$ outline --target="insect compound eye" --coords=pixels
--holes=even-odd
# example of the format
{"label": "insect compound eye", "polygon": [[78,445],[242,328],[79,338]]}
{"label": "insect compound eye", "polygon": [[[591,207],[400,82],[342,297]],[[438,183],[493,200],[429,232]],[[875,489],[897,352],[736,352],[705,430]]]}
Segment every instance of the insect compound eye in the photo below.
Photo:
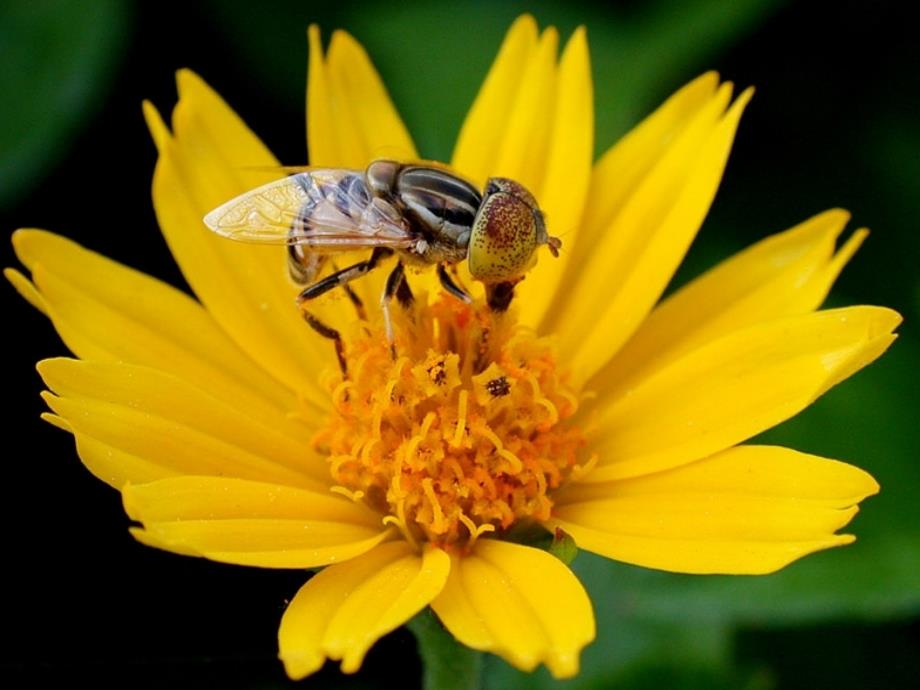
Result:
{"label": "insect compound eye", "polygon": [[489,283],[512,280],[523,275],[532,266],[535,251],[539,243],[535,205],[528,204],[526,200],[513,193],[498,191],[489,194],[479,209],[473,225],[469,242],[468,259],[470,273],[474,279]]}
{"label": "insect compound eye", "polygon": [[517,197],[524,202],[534,210],[538,212],[538,205],[535,198],[526,187],[512,179],[496,177],[488,179],[486,187],[486,196],[501,192],[507,193]]}

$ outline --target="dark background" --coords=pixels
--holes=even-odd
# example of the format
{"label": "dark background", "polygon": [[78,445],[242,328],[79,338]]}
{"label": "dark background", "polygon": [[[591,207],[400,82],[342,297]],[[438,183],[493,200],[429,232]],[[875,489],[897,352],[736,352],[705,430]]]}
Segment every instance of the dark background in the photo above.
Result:
{"label": "dark background", "polygon": [[[831,304],[885,303],[906,315],[901,339],[883,360],[825,397],[806,413],[768,434],[769,441],[855,462],[875,474],[883,488],[852,526],[860,541],[847,549],[819,554],[768,578],[696,578],[645,571],[580,555],[576,564],[596,603],[600,637],[586,654],[578,688],[819,688],[914,687],[920,674],[920,519],[915,493],[920,487],[917,450],[920,284],[917,217],[920,147],[916,30],[906,3],[667,0],[601,3],[375,2],[148,3],[5,0],[0,9],[0,227],[44,227],[177,285],[185,286],[157,230],[148,190],[156,154],[141,119],[140,101],[149,97],[167,114],[175,100],[173,71],[188,65],[213,84],[286,164],[305,163],[303,110],[308,22],[349,29],[368,47],[425,157],[447,159],[460,123],[511,19],[522,11],[533,11],[541,25],[558,24],[564,37],[578,24],[587,23],[593,58],[600,152],[678,86],[709,67],[759,91],[743,122],[717,203],[676,282],[681,282],[743,246],[830,206],[843,205],[874,232],[835,288]],[[10,687],[79,680],[132,687],[276,688],[288,685],[276,656],[276,629],[285,604],[305,579],[302,573],[244,569],[175,556],[142,547],[131,540],[117,494],[88,475],[76,458],[71,438],[42,422],[36,361],[65,351],[44,318],[7,288],[2,293],[6,332],[3,501],[3,643],[0,647],[0,681]],[[305,687],[416,687],[421,673],[412,636],[401,630],[375,646],[359,675],[345,679],[330,665]],[[490,660],[492,687],[553,686],[544,672],[527,679]],[[18,265],[7,243],[2,264]]]}

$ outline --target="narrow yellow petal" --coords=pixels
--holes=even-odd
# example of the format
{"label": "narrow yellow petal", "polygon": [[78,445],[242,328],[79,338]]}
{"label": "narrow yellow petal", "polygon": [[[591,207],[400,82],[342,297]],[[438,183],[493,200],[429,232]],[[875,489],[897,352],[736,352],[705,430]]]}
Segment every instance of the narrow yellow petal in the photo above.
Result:
{"label": "narrow yellow petal", "polygon": [[343,672],[352,673],[358,669],[366,653],[376,640],[405,622],[435,598],[444,586],[450,567],[450,558],[440,549],[428,547],[420,557],[404,541],[384,544],[353,560],[326,568],[305,584],[291,602],[283,617],[279,631],[280,656],[291,679],[300,679],[319,669],[326,658],[340,660]]}
{"label": "narrow yellow petal", "polygon": [[389,537],[386,531],[344,524],[301,520],[244,519],[192,520],[167,523],[147,523],[143,531],[134,529],[131,533],[146,545],[184,555],[193,555],[219,562],[252,567],[287,569],[302,569],[346,561],[370,550]]}
{"label": "narrow yellow petal", "polygon": [[276,166],[277,161],[224,102],[204,82],[186,70],[178,74],[180,98],[173,114],[174,137],[165,139],[161,127],[148,111],[154,137],[160,140],[160,152],[153,179],[153,201],[160,227],[187,281],[206,308],[242,350],[279,380],[321,407],[326,402],[317,385],[317,367],[334,366],[331,347],[306,327],[294,300],[298,289],[287,279],[285,247],[257,246],[227,240],[209,231],[201,219],[210,209],[278,175],[254,169]]}
{"label": "narrow yellow petal", "polygon": [[315,490],[268,483],[221,477],[184,476],[164,479],[144,484],[129,484],[123,491],[124,508],[132,520],[145,523],[180,522],[195,520],[266,519],[319,521],[368,527],[380,532],[381,519],[378,513],[327,490]]}
{"label": "narrow yellow petal", "polygon": [[[363,47],[345,31],[336,31],[332,37],[327,58],[327,71],[335,96],[335,105],[343,105],[353,109],[354,128],[349,131],[338,130],[337,136],[351,139],[360,145],[361,159],[355,162],[362,168],[375,159],[415,160],[419,157],[408,131],[402,121],[380,77]],[[315,159],[311,156],[311,164],[327,165],[324,161]],[[340,126],[352,120],[346,119],[338,121]]]}
{"label": "narrow yellow petal", "polygon": [[817,215],[785,232],[769,237],[737,254],[692,282],[667,299],[652,312],[632,338],[593,382],[605,395],[642,378],[648,366],[660,367],[697,346],[744,327],[775,318],[809,312],[820,306],[843,266],[865,237],[866,231],[857,231],[835,255],[835,243],[850,216],[846,211],[835,209]]}
{"label": "narrow yellow petal", "polygon": [[536,326],[554,297],[570,256],[567,247],[575,244],[591,176],[594,139],[594,109],[590,59],[585,28],[580,26],[568,41],[560,61],[554,99],[545,169],[541,183],[533,191],[545,215],[549,234],[562,238],[564,250],[557,259],[542,249],[538,262],[518,289],[521,321]]}
{"label": "narrow yellow petal", "polygon": [[45,412],[40,415],[41,418],[53,426],[68,433],[72,433],[72,429],[68,423],[62,418],[50,412]]}
{"label": "narrow yellow petal", "polygon": [[224,425],[225,438],[232,440],[239,439],[243,445],[271,450],[279,449],[302,465],[304,451],[309,448],[309,435],[313,430],[293,417],[279,415],[263,418],[246,407],[244,402],[218,397],[213,392],[190,385],[184,381],[177,382],[178,377],[152,368],[123,363],[80,360],[61,357],[44,360],[38,363],[37,368],[46,384],[60,397],[84,398],[122,404],[156,414],[171,414],[183,417],[190,425],[200,429],[213,428],[216,434]]}
{"label": "narrow yellow petal", "polygon": [[564,307],[565,294],[579,277],[583,266],[603,243],[608,227],[674,140],[693,122],[701,109],[712,100],[719,85],[718,74],[709,72],[696,79],[678,91],[653,113],[610,148],[595,165],[591,175],[589,195],[590,203],[586,205],[576,241],[564,241],[564,253],[568,255],[564,279],[546,326],[551,326],[558,317],[557,309]]}
{"label": "narrow yellow petal", "polygon": [[38,300],[69,348],[80,357],[106,361],[121,361],[162,369],[214,393],[225,400],[238,401],[251,414],[270,420],[298,406],[294,393],[268,375],[234,344],[200,305],[179,291],[159,281],[88,250],[65,238],[40,230],[18,230],[13,237],[14,248],[23,264],[32,271],[34,285],[20,275],[16,283],[29,300]]}
{"label": "narrow yellow petal", "polygon": [[649,475],[601,483],[575,483],[556,495],[557,505],[618,497],[655,495],[700,494],[760,497],[767,498],[794,497],[811,504],[840,508],[846,508],[879,491],[878,483],[868,473],[852,465],[776,446],[741,445],[682,466]]}
{"label": "narrow yellow petal", "polygon": [[666,571],[697,574],[766,574],[774,572],[802,557],[817,551],[852,543],[855,539],[850,535],[834,535],[810,541],[793,541],[761,542],[754,548],[748,540],[716,540],[703,542],[691,539],[675,539],[659,540],[625,534],[613,536],[606,532],[585,527],[560,519],[552,522],[570,533],[580,548],[617,560]]}
{"label": "narrow yellow petal", "polygon": [[116,489],[120,489],[130,482],[148,482],[179,474],[178,470],[172,469],[156,462],[124,451],[116,447],[100,441],[93,437],[75,429],[62,418],[46,413],[42,418],[49,422],[51,417],[55,417],[67,426],[55,425],[74,435],[78,457],[93,475]]}
{"label": "narrow yellow petal", "polygon": [[647,474],[690,462],[734,445],[793,416],[834,385],[878,357],[894,341],[891,332],[902,320],[896,312],[877,307],[853,307],[784,318],[738,331],[699,348],[660,369],[650,371],[648,377],[599,408],[598,440],[594,446],[600,457],[599,466],[583,479],[592,482]]}
{"label": "narrow yellow petal", "polygon": [[431,605],[449,631],[461,642],[473,648],[498,654],[522,670],[529,671],[542,661],[556,678],[568,678],[578,673],[580,650],[595,638],[594,616],[587,594],[576,578],[562,562],[544,551],[506,542],[485,539],[478,541],[471,555],[454,557],[450,575],[442,593]]}
{"label": "narrow yellow petal", "polygon": [[[324,56],[319,28],[313,24],[308,30],[310,59],[307,92],[307,126],[309,157],[311,166],[364,170],[373,159],[415,160],[419,158],[414,145],[378,74],[362,46],[346,32],[337,31],[333,34],[328,53]],[[366,305],[378,305],[388,271],[385,266],[354,282],[351,287]],[[311,306],[325,322],[335,324],[341,319],[342,305],[330,299]],[[336,256],[333,262],[339,268],[367,259],[368,253],[354,252]]]}
{"label": "narrow yellow petal", "polygon": [[271,481],[298,486],[324,487],[328,482],[325,463],[310,447],[308,437],[295,422],[279,418],[274,426],[253,419],[237,409],[179,379],[151,369],[122,364],[92,363],[78,360],[54,359],[41,362],[38,369],[46,383],[57,395],[45,395],[50,408],[68,422],[75,433],[85,435],[128,454],[185,474],[220,475]]}
{"label": "narrow yellow petal", "polygon": [[30,280],[19,271],[10,268],[4,269],[4,276],[12,285],[20,295],[33,307],[46,316],[50,316],[48,306],[43,296]]}
{"label": "narrow yellow petal", "polygon": [[142,103],[142,115],[150,133],[154,144],[158,152],[161,152],[168,143],[171,138],[171,134],[168,127],[162,118],[155,105],[150,101],[145,99]]}
{"label": "narrow yellow petal", "polygon": [[[261,163],[270,164],[275,160],[269,150],[226,103],[199,75],[188,69],[179,69],[176,73],[176,82],[180,101],[186,105],[179,112],[173,112],[173,125],[177,136],[181,136],[186,125],[180,121],[186,117],[199,121],[192,125],[188,125],[190,138],[203,137],[205,131],[220,149],[220,155],[230,162],[254,165]],[[191,130],[200,126],[203,131],[192,134]],[[211,147],[201,142],[203,150]]]}
{"label": "narrow yellow petal", "polygon": [[513,23],[487,76],[462,126],[452,158],[452,167],[479,185],[483,185],[487,177],[494,173],[496,160],[505,135],[505,126],[521,88],[523,74],[537,46],[537,26],[534,17],[524,14]]}
{"label": "narrow yellow petal", "polygon": [[348,160],[357,158],[358,154],[350,150],[339,151],[343,147],[355,147],[354,141],[339,138],[333,110],[332,96],[323,51],[320,30],[317,25],[311,25],[308,30],[309,58],[306,108],[307,116],[307,134],[309,157],[313,164],[319,166],[339,167],[346,166]]}
{"label": "narrow yellow petal", "polygon": [[142,485],[127,485],[123,491],[125,509],[131,518],[143,523],[144,531],[134,533],[146,543],[168,550],[205,557],[217,561],[271,568],[310,568],[350,559],[371,549],[388,536],[375,513],[333,494],[264,483],[214,477],[186,477],[165,479]]}
{"label": "narrow yellow petal", "polygon": [[819,540],[848,523],[856,513],[856,507],[840,509],[819,505],[808,505],[797,497],[787,498],[720,495],[653,494],[637,496],[628,496],[565,505],[557,511],[558,519],[570,524],[583,525],[590,528],[654,540],[711,541],[781,541],[798,542]]}
{"label": "narrow yellow petal", "polygon": [[570,532],[580,547],[611,558],[659,569],[696,573],[769,573],[815,550],[852,542],[852,536],[833,534],[856,515],[858,501],[879,491],[877,483],[866,472],[849,465],[779,447],[761,446],[739,446],[681,467],[643,477],[600,484],[576,486],[560,495],[551,524]]}
{"label": "narrow yellow petal", "polygon": [[607,151],[596,164],[592,178],[592,191],[598,192],[586,214],[586,225],[598,232],[605,228],[615,217],[670,148],[694,122],[698,114],[711,103],[717,95],[720,84],[717,72],[708,72],[693,80],[673,94],[657,109]]}
{"label": "narrow yellow petal", "polygon": [[551,132],[551,116],[556,90],[556,63],[559,37],[555,27],[549,27],[543,33],[524,72],[519,76],[520,84],[516,98],[506,120],[502,124],[504,131],[491,175],[511,178],[519,182],[531,191],[540,188],[545,167],[549,136]]}
{"label": "narrow yellow petal", "polygon": [[[567,307],[559,311],[558,331],[562,334],[561,353],[572,361],[577,379],[585,381],[606,363],[638,326],[661,294],[700,226],[715,195],[741,115],[752,93],[749,89],[741,95],[722,117],[722,111],[730,93],[730,85],[724,85],[675,141],[616,217],[604,236],[610,239],[599,246],[582,270],[568,297]],[[608,295],[598,311],[598,295]]]}

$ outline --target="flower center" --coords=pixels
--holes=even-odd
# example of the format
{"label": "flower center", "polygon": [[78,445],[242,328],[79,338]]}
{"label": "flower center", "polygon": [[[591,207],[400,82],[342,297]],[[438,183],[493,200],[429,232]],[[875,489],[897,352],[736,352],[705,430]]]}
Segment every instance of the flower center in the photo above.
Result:
{"label": "flower center", "polygon": [[552,506],[551,491],[561,486],[576,468],[576,454],[584,444],[583,432],[566,422],[577,410],[578,398],[558,369],[549,342],[515,323],[510,315],[495,316],[480,304],[469,306],[445,295],[429,306],[420,299],[409,313],[395,313],[395,359],[382,330],[363,326],[347,344],[348,380],[329,377],[334,412],[313,443],[327,455],[336,489],[386,514],[385,521],[399,527],[411,542],[430,541],[442,546],[469,547],[481,533],[507,529],[519,519],[548,520]]}

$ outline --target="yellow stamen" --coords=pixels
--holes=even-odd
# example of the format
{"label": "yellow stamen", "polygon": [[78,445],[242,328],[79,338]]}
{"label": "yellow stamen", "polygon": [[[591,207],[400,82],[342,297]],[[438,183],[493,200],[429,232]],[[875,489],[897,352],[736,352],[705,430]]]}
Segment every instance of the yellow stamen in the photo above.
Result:
{"label": "yellow stamen", "polygon": [[412,314],[394,312],[396,361],[380,329],[355,328],[346,348],[351,379],[328,381],[334,412],[313,444],[327,454],[336,492],[380,510],[385,524],[397,527],[412,544],[431,542],[446,548],[466,550],[483,534],[506,529],[519,520],[547,520],[552,508],[552,493],[582,469],[577,463],[585,434],[570,421],[577,410],[579,397],[559,371],[549,342],[514,324],[512,317],[496,318],[481,305],[468,306],[444,297],[429,305],[420,298]]}
{"label": "yellow stamen", "polygon": [[357,503],[361,501],[364,496],[364,492],[360,490],[353,491],[341,486],[334,486],[330,488],[331,492],[342,495]]}

